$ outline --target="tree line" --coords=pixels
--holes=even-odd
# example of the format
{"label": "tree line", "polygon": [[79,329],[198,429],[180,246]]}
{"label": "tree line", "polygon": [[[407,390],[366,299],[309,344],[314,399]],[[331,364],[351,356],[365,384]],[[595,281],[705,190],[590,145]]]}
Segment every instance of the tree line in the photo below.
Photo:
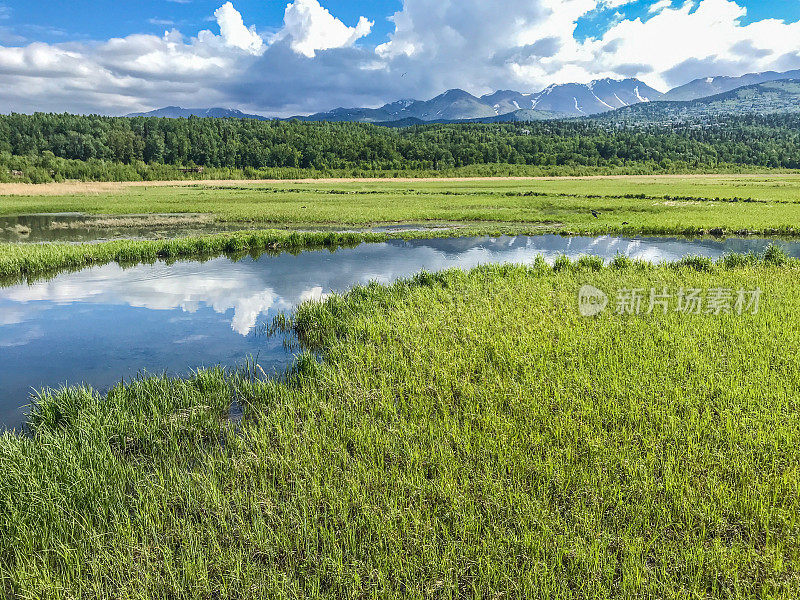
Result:
{"label": "tree line", "polygon": [[206,118],[170,119],[146,117],[131,118],[38,113],[33,115],[0,115],[0,179],[48,180],[65,178],[123,180],[173,176],[179,167],[203,166],[213,172],[255,176],[306,171],[349,174],[360,172],[492,171],[491,165],[503,165],[511,172],[574,172],[639,168],[643,172],[667,172],[717,169],[736,166],[800,169],[800,115],[730,116],[710,122],[680,123],[669,125],[623,125],[592,120],[576,120],[481,124],[436,124],[394,128],[369,124],[333,122],[269,121]]}

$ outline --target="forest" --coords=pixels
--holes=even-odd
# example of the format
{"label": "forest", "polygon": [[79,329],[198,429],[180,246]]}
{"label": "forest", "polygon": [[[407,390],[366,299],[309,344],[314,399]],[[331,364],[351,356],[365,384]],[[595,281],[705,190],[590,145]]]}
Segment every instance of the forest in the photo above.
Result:
{"label": "forest", "polygon": [[293,177],[303,172],[367,176],[371,173],[401,172],[405,174],[429,171],[492,174],[491,165],[507,165],[502,174],[576,174],[633,169],[637,172],[679,172],[723,169],[730,166],[789,169],[800,168],[800,115],[726,116],[717,119],[668,125],[623,125],[587,119],[522,123],[417,125],[397,128],[369,124],[209,118],[170,119],[139,117],[131,118],[38,113],[33,115],[13,114],[0,116],[0,181],[39,182],[68,179],[101,180],[152,180],[176,177],[179,168],[201,166],[216,177]]}

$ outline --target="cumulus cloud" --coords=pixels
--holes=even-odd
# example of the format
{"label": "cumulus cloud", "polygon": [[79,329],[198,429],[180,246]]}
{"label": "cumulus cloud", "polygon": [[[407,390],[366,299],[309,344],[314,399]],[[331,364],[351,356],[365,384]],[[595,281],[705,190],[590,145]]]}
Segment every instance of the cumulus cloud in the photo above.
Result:
{"label": "cumulus cloud", "polygon": [[[512,87],[526,91],[536,90],[552,83],[585,82],[595,78],[638,76],[653,86],[662,89],[687,82],[691,78],[718,74],[732,75],[769,69],[794,68],[798,60],[800,25],[772,18],[743,25],[746,9],[734,0],[710,0],[688,1],[676,6],[669,0],[652,2],[646,16],[633,19],[615,18],[602,35],[582,41],[574,37],[577,20],[600,11],[614,9],[630,3],[624,0],[537,0],[524,2],[505,0],[487,3],[476,0],[404,0],[403,9],[391,17],[396,26],[388,42],[377,47],[376,53],[394,63],[425,64],[441,78],[441,88],[470,84],[472,91]],[[699,65],[707,70],[698,75]]]}
{"label": "cumulus cloud", "polygon": [[[539,1],[519,2],[505,0],[489,3],[482,0],[404,0],[403,9],[390,17],[396,28],[390,36],[390,40],[376,48],[377,54],[385,58],[400,56],[452,59],[458,56],[463,63],[476,59],[480,61],[500,49],[521,45],[530,32],[553,15],[552,8],[547,6],[548,2]],[[565,0],[563,10],[569,12],[569,5],[574,5],[576,0]],[[576,1],[586,4],[585,0]]]}
{"label": "cumulus cloud", "polygon": [[800,67],[800,24],[768,19],[744,24],[745,8],[735,0],[654,1],[641,18],[613,18],[605,31],[582,41],[574,37],[578,20],[601,11],[614,11],[630,2],[620,0],[404,0],[402,8],[390,17],[394,30],[376,48],[356,43],[372,32],[373,23],[363,16],[356,24],[346,24],[316,0],[294,0],[286,6],[283,24],[273,36],[262,36],[229,1],[214,12],[217,29],[200,31],[191,37],[173,29],[160,36],[141,34],[90,43],[68,42],[60,44],[30,43],[16,47],[0,45],[0,75],[4,82],[0,111],[63,110],[120,114],[176,103],[185,106],[231,106],[252,112],[285,116],[330,109],[339,106],[374,106],[403,97],[426,98],[456,86],[477,94],[508,88],[534,92],[552,83],[583,82],[602,77],[638,77],[660,90],[708,75],[734,75],[771,69],[784,70]]}
{"label": "cumulus cloud", "polygon": [[236,10],[231,2],[227,2],[215,11],[214,15],[220,28],[221,35],[226,45],[238,48],[249,52],[253,54],[257,54],[261,52],[264,46],[264,41],[257,33],[254,26],[246,27],[242,15]]}
{"label": "cumulus cloud", "polygon": [[589,80],[595,75],[604,76],[611,73],[595,73],[591,61],[574,37],[577,20],[604,6],[597,0],[500,0],[490,3],[480,0],[405,0],[402,10],[391,17],[396,27],[389,41],[375,48],[378,55],[395,63],[407,65],[405,70],[414,71],[414,65],[429,64],[425,82],[441,88],[470,86],[472,92],[486,92],[495,89],[517,88],[523,91],[537,91],[550,84]]}
{"label": "cumulus cloud", "polygon": [[[625,20],[612,26],[598,42],[587,41],[584,50],[599,66],[613,72],[617,64],[631,62],[647,64],[653,71],[647,76],[649,84],[664,88],[684,83],[690,79],[712,75],[736,75],[775,68],[779,57],[787,57],[784,68],[795,68],[800,61],[798,40],[800,36],[800,23],[788,23],[773,18],[742,25],[747,10],[732,0],[702,0],[698,3],[688,2],[678,7],[664,7],[650,19]],[[613,54],[598,53],[598,45],[613,40],[619,42]],[[742,50],[749,47],[759,48],[758,52],[742,57]]]}
{"label": "cumulus cloud", "polygon": [[657,13],[667,8],[670,8],[672,4],[672,0],[660,0],[650,6],[648,10],[649,13]]}
{"label": "cumulus cloud", "polygon": [[370,34],[374,23],[362,16],[354,27],[349,27],[335,17],[316,0],[296,0],[286,6],[284,18],[284,28],[276,35],[275,40],[287,38],[291,39],[291,46],[293,50],[310,58],[314,58],[316,51],[352,46],[357,40]]}

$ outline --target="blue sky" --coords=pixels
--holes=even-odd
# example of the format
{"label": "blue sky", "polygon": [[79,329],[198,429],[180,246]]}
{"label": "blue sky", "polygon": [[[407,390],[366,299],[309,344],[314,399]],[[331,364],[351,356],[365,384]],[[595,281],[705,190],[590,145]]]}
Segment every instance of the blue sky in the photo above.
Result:
{"label": "blue sky", "polygon": [[[630,19],[640,18],[646,20],[651,17],[648,9],[653,5],[653,1],[638,1],[615,8],[598,11],[578,21],[576,36],[581,39],[601,35],[611,22],[615,20],[617,14],[622,14],[623,18]],[[747,15],[741,22],[745,24],[764,19],[781,19],[791,21],[800,20],[800,0],[744,0],[737,3],[747,9]],[[671,3],[676,6],[683,4],[679,0]]]}
{"label": "blue sky", "polygon": [[[9,9],[10,17],[1,22],[6,29],[14,29],[18,35],[29,41],[40,41],[56,43],[71,39],[86,39],[101,40],[138,33],[161,33],[166,28],[173,27],[193,31],[208,27],[210,16],[222,3],[218,0],[153,0],[131,1],[93,0],[55,1],[5,0],[0,3]],[[385,40],[394,27],[387,17],[402,9],[402,0],[330,0],[323,5],[345,23],[354,24],[362,14],[374,22],[373,32],[362,42],[378,44]],[[616,8],[597,11],[579,20],[575,35],[580,39],[599,36],[618,13],[627,18],[649,18],[648,9],[654,2],[643,0]],[[287,1],[283,0],[241,0],[234,4],[248,23],[255,24],[260,32],[280,29]],[[746,8],[748,13],[743,23],[769,18],[777,18],[792,21],[800,20],[800,0],[743,0],[738,3]]]}
{"label": "blue sky", "polygon": [[191,106],[224,105],[267,114],[299,114],[341,106],[373,106],[402,97],[426,98],[456,86],[477,94],[505,88],[534,93],[552,83],[584,82],[603,77],[635,77],[663,91],[697,77],[800,68],[800,0],[230,0],[54,1],[0,0],[0,111],[65,110],[117,114],[172,104]]}
{"label": "blue sky", "polygon": [[[0,2],[10,9],[10,17],[2,25],[14,28],[20,35],[32,40],[56,43],[71,39],[88,39],[101,40],[138,33],[162,34],[165,28],[176,27],[182,30],[194,32],[209,27],[209,18],[223,2],[219,0],[153,0],[131,1],[92,0],[56,1],[6,0]],[[363,15],[375,22],[373,33],[363,41],[377,44],[384,40],[393,28],[387,17],[402,8],[401,0],[378,0],[364,1],[333,0],[324,3],[326,8],[347,24],[353,24]],[[287,0],[240,0],[234,4],[247,23],[256,25],[259,31],[278,30],[282,23]]]}

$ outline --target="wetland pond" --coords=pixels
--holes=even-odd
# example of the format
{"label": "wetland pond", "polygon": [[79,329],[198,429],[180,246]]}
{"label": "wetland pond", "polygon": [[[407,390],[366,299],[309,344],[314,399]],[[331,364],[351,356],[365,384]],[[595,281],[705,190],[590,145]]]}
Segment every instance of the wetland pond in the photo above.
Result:
{"label": "wetland pond", "polygon": [[[48,213],[13,216],[0,216],[0,243],[45,243],[49,242],[82,243],[100,242],[118,239],[160,239],[213,234],[250,230],[281,228],[274,224],[266,223],[217,221],[211,215],[179,213],[175,214],[121,215],[92,215],[80,213]],[[433,223],[346,228],[347,231],[369,232],[396,231],[431,231],[453,227],[447,223]],[[343,231],[342,226],[293,227],[298,231]]]}
{"label": "wetland pond", "polygon": [[574,259],[587,254],[610,259],[619,254],[655,262],[676,260],[689,254],[716,258],[731,252],[761,252],[772,243],[782,246],[790,255],[800,257],[800,242],[729,238],[724,240],[639,237],[568,237],[544,235],[538,236],[448,238],[368,243],[335,251],[319,250],[235,260],[223,257],[201,262],[155,263],[123,268],[115,263],[57,275],[49,280],[0,288],[0,428],[20,428],[34,389],[84,383],[102,392],[124,379],[129,380],[139,373],[184,375],[199,367],[240,365],[252,355],[267,373],[280,373],[294,358],[281,337],[268,337],[261,332],[278,313],[288,312],[299,303],[373,281],[388,283],[424,269],[434,271],[455,267],[467,269],[486,263],[530,263],[540,254],[550,261],[562,253]]}

